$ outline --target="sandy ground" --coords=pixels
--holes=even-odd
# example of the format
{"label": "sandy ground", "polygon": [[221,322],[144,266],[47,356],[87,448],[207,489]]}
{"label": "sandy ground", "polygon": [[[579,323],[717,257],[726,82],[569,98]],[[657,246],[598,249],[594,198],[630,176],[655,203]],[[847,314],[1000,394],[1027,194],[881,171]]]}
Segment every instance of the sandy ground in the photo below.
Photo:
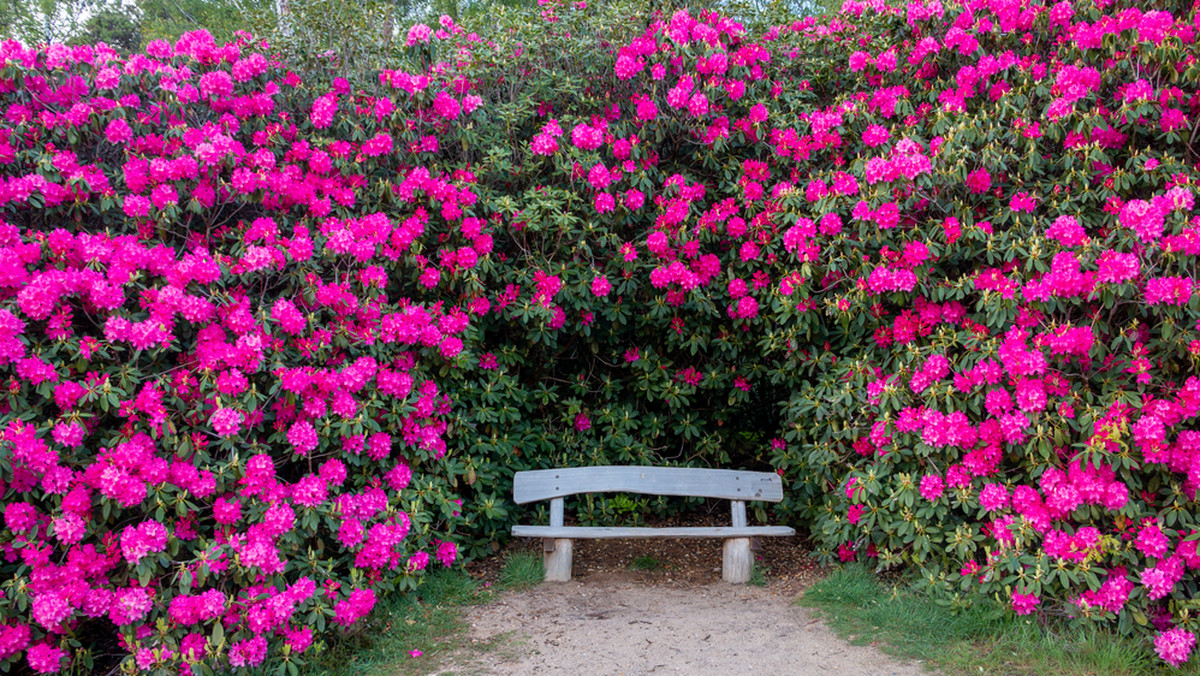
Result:
{"label": "sandy ground", "polygon": [[495,646],[485,651],[472,651],[449,672],[502,675],[561,674],[591,676],[659,674],[713,675],[753,673],[757,676],[837,674],[907,676],[926,674],[919,664],[900,662],[870,646],[852,646],[839,639],[808,610],[793,603],[794,595],[764,588],[715,582],[680,587],[649,584],[637,574],[616,572],[564,583],[543,584],[525,592],[506,593],[490,604],[469,610],[470,640]]}

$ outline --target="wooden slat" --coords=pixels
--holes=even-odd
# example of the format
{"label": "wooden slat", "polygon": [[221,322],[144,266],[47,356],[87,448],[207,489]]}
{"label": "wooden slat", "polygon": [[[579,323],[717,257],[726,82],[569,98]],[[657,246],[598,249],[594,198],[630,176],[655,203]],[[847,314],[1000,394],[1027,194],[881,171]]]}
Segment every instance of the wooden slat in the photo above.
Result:
{"label": "wooden slat", "polygon": [[745,527],[747,524],[747,518],[745,502],[740,500],[731,500],[732,524],[733,527]]}
{"label": "wooden slat", "polygon": [[512,529],[513,536],[567,539],[596,539],[629,538],[641,539],[656,538],[743,538],[773,536],[793,536],[795,532],[793,528],[782,526],[717,527],[674,527],[658,528],[636,527],[589,527],[567,526],[561,527],[516,525]]}
{"label": "wooden slat", "polygon": [[[564,499],[560,497],[550,499],[550,511],[549,518],[551,527],[562,527],[564,524]],[[555,538],[543,538],[543,544],[544,552],[548,555],[556,551],[557,545]],[[566,575],[568,581],[570,577],[570,555],[569,552],[567,556]],[[561,577],[562,571],[558,570],[553,574]],[[561,561],[557,561],[555,565],[561,567]],[[547,567],[548,572],[551,569]]]}
{"label": "wooden slat", "polygon": [[783,498],[781,477],[773,473],[715,469],[636,466],[596,466],[517,472],[514,477],[514,501],[519,504],[583,493],[600,492],[619,492],[658,495],[685,496],[777,502]]}

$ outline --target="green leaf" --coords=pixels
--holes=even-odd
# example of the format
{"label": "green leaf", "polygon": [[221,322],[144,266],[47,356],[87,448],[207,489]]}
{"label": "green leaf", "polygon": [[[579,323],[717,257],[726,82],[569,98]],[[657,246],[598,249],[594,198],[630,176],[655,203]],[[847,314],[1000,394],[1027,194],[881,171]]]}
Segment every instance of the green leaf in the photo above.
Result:
{"label": "green leaf", "polygon": [[213,628],[210,639],[210,644],[218,649],[224,644],[225,636],[222,622],[218,619]]}

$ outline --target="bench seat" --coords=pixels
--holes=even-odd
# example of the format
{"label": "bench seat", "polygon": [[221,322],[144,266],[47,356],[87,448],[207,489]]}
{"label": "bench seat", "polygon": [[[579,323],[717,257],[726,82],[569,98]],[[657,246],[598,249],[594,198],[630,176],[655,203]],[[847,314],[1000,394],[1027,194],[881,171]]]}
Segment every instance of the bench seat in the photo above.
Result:
{"label": "bench seat", "polygon": [[[719,538],[724,540],[722,576],[728,582],[743,583],[750,579],[753,568],[752,541],[762,537],[786,537],[796,535],[792,528],[784,526],[751,526],[747,524],[746,501],[778,502],[783,499],[782,481],[776,473],[717,469],[637,466],[593,466],[516,472],[514,476],[514,500],[518,505],[549,499],[550,525],[514,525],[511,533],[517,537],[543,538],[544,545],[545,580],[550,581],[570,581],[571,575],[573,544],[574,539],[653,538]],[[620,492],[670,496],[687,496],[730,500],[732,525],[720,527],[597,527],[566,526],[564,522],[564,498],[578,494]]]}
{"label": "bench seat", "polygon": [[511,533],[517,537],[585,539],[605,539],[624,538],[637,539],[660,538],[745,538],[795,535],[794,528],[783,526],[715,527],[593,527],[559,526],[514,525]]}

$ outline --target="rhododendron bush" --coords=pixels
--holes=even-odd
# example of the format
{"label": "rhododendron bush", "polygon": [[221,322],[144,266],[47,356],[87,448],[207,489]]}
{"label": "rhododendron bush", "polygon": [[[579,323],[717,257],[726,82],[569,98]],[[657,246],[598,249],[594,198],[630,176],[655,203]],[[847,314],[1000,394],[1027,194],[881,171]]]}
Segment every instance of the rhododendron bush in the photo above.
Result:
{"label": "rhododendron bush", "polygon": [[[604,20],[619,9],[547,5],[540,30],[480,40],[447,35],[457,60],[446,68],[477,86],[492,125],[462,131],[485,209],[496,226],[496,258],[486,264],[489,310],[479,316],[484,382],[464,381],[461,400],[481,403],[453,414],[472,433],[459,438],[467,464],[488,470],[467,518],[485,528],[511,468],[613,462],[697,462],[721,466],[773,466],[788,482],[780,514],[810,525],[825,557],[913,567],[930,591],[956,604],[996,596],[1019,614],[1051,613],[1149,635],[1167,663],[1188,661],[1196,629],[1196,499],[1200,481],[1200,414],[1197,180],[1196,10],[1188,3],[1058,2],[848,3],[837,17],[790,22],[757,32],[710,12],[664,12],[624,23]],[[604,60],[580,46],[599,43]]]}
{"label": "rhododendron bush", "polygon": [[264,664],[294,674],[322,632],[353,625],[373,609],[377,592],[413,588],[425,566],[455,561],[454,526],[459,518],[445,438],[449,401],[428,372],[458,359],[469,318],[454,302],[425,303],[406,292],[427,269],[417,251],[488,255],[483,225],[466,211],[475,200],[470,174],[427,167],[406,137],[435,139],[448,122],[429,102],[406,102],[403,117],[389,99],[357,98],[343,81],[312,88],[249,44],[217,46],[206,34],[191,34],[174,45],[153,42],[145,53],[122,59],[103,47],[0,48],[4,127],[0,134],[0,287],[0,349],[5,381],[0,468],[4,496],[0,666],[21,662],[38,672],[107,670],[196,674]]}
{"label": "rhododendron bush", "polygon": [[[804,177],[798,217],[817,223],[817,266],[826,318],[835,322],[826,349],[810,351],[820,373],[788,402],[788,446],[773,457],[801,482],[820,480],[821,504],[808,511],[830,557],[875,558],[881,567],[907,563],[920,571],[926,587],[956,604],[992,594],[1019,614],[1052,613],[1154,634],[1157,654],[1172,666],[1188,661],[1196,630],[1197,492],[1200,487],[1200,376],[1200,302],[1196,278],[1200,217],[1196,211],[1197,15],[1187,4],[1068,3],[990,2],[960,6],[916,3],[899,9],[847,3],[839,93],[808,113],[808,139],[824,139],[826,166]],[[855,242],[857,261],[830,256],[839,242]]]}
{"label": "rhododendron bush", "polygon": [[[122,61],[96,48],[5,49],[3,171],[2,349],[10,385],[4,425],[5,541],[3,657],[47,672],[89,656],[96,633],[115,635],[129,670],[295,665],[327,626],[351,625],[372,607],[375,591],[410,586],[431,558],[452,562],[457,542],[485,554],[518,515],[507,499],[514,470],[618,462],[775,468],[787,484],[777,515],[810,527],[823,557],[913,568],[930,591],[956,604],[996,596],[1019,614],[1052,613],[1143,635],[1166,663],[1187,663],[1195,645],[1200,433],[1197,164],[1196,9],[1185,3],[974,1],[847,4],[837,16],[751,27],[709,11],[658,10],[634,3],[546,3],[536,16],[489,15],[498,27],[476,33],[451,21],[410,27],[395,66],[364,83],[293,74],[255,43],[216,47],[197,34]],[[613,517],[611,502],[573,505],[581,522]]]}

